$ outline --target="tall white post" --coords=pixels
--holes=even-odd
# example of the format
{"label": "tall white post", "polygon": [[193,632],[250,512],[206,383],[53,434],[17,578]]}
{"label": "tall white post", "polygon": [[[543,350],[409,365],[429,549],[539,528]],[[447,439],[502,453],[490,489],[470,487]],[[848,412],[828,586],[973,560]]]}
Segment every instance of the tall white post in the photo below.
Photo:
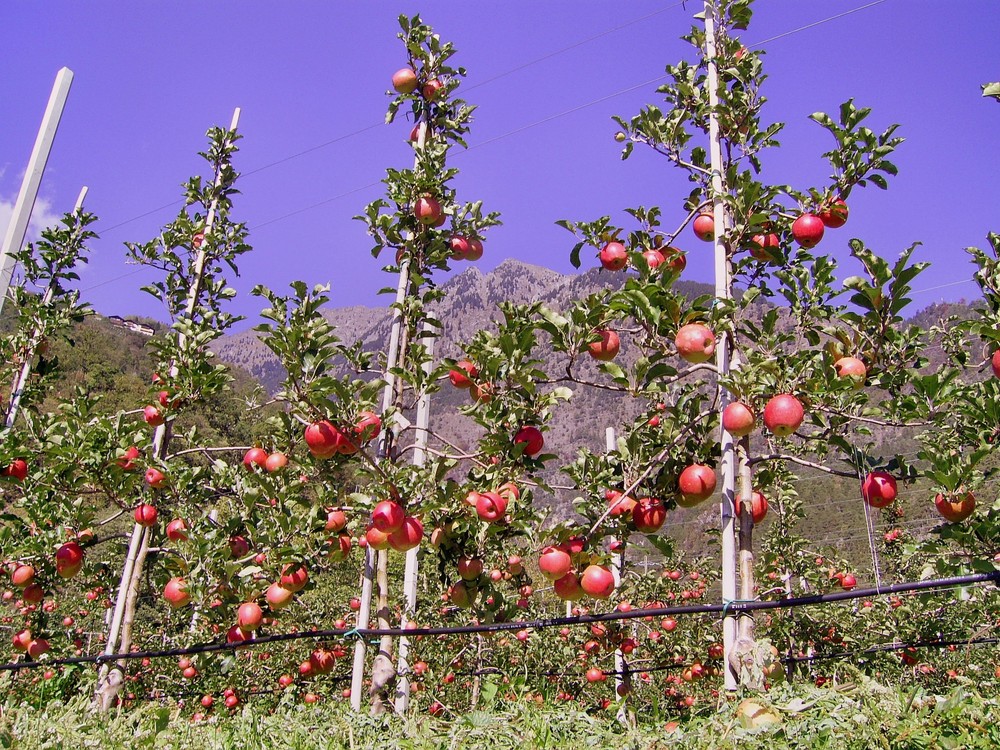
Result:
{"label": "tall white post", "polygon": [[[404,606],[400,626],[405,629],[416,609],[417,603],[418,561],[418,547],[406,551],[404,575]],[[430,394],[424,391],[418,400],[416,407],[416,432],[414,440],[415,444],[412,460],[413,466],[423,466],[426,460],[426,449],[428,441]],[[399,638],[397,669],[398,676],[395,699],[395,709],[397,714],[403,714],[408,709],[410,693],[408,653],[409,649],[409,640],[405,635]],[[434,338],[428,336],[425,340],[427,348],[427,358],[422,368],[425,375],[430,375],[433,365]],[[431,333],[431,326],[425,322],[423,327],[425,334]]]}
{"label": "tall white post", "polygon": [[[626,696],[631,687],[631,677],[626,673],[627,665],[623,651],[620,646],[615,651],[615,695],[617,700]],[[620,586],[624,564],[624,542],[614,554],[610,563],[616,589]],[[616,435],[613,427],[607,427],[606,432],[606,449],[610,452],[616,449]],[[627,722],[628,714],[623,700],[619,706],[616,716],[617,721],[623,724]]]}
{"label": "tall white post", "polygon": [[34,207],[40,185],[74,76],[71,70],[64,67],[58,71],[42,121],[14,207],[12,216],[0,247],[0,310],[2,310],[14,268],[14,254],[20,250],[24,242],[31,213]]}
{"label": "tall white post", "polygon": [[[732,297],[730,267],[723,236],[726,225],[726,211],[723,197],[725,189],[718,117],[715,109],[719,104],[718,88],[719,84],[716,57],[715,10],[714,0],[705,0],[705,10],[707,81],[710,110],[709,130],[713,213],[715,233],[714,240],[715,291],[717,299],[728,300]],[[721,508],[722,555],[722,595],[724,603],[737,600],[737,558],[734,499],[736,480],[736,458],[734,437],[722,429],[720,438],[722,487]],[[736,618],[728,611],[723,619],[723,637],[725,669],[725,688],[734,691],[738,686],[738,676],[731,663],[736,637]],[[728,374],[730,366],[730,342],[727,334],[723,333],[717,339],[716,364],[720,378]],[[720,414],[730,400],[728,392],[720,386]]]}

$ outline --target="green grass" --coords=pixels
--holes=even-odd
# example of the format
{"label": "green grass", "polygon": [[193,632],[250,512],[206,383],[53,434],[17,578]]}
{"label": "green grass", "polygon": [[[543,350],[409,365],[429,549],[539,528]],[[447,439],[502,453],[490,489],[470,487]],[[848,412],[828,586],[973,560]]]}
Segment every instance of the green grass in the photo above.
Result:
{"label": "green grass", "polygon": [[498,703],[490,711],[478,711],[445,721],[418,713],[407,717],[354,715],[343,702],[307,706],[289,699],[277,704],[247,704],[231,715],[214,714],[204,721],[191,722],[192,710],[148,704],[134,710],[116,710],[107,715],[92,715],[84,698],[65,703],[53,702],[41,709],[18,704],[10,697],[0,716],[0,748],[51,748],[196,748],[200,750],[305,750],[324,748],[487,748],[494,750],[534,748],[614,748],[618,749],[689,748],[852,748],[901,750],[912,748],[1000,748],[1000,726],[994,722],[1000,711],[997,695],[982,695],[967,685],[946,696],[929,695],[920,690],[906,691],[866,681],[834,688],[803,685],[782,686],[760,699],[779,720],[772,725],[755,729],[737,715],[735,700],[721,700],[718,706],[682,721],[677,729],[667,732],[663,717],[630,716],[626,726],[617,724],[614,707],[591,714],[565,705],[540,707],[526,703]]}

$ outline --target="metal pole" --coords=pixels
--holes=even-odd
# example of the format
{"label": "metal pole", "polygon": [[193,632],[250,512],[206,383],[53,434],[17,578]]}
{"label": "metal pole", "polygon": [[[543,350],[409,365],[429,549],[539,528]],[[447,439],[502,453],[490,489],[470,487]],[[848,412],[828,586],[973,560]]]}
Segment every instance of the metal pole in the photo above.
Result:
{"label": "metal pole", "polygon": [[[707,84],[710,109],[709,128],[712,195],[715,234],[714,239],[715,289],[716,299],[731,300],[731,285],[730,268],[723,236],[726,222],[726,212],[723,197],[725,189],[718,117],[716,109],[719,105],[718,88],[719,84],[716,57],[715,6],[713,0],[705,0],[705,9]],[[737,600],[737,559],[734,500],[736,477],[735,442],[729,433],[722,429],[720,438],[722,486],[721,509],[722,555],[722,595],[724,603]],[[730,615],[723,618],[723,639],[725,662],[725,688],[734,691],[738,686],[738,676],[731,663],[736,637],[736,618]],[[730,363],[730,342],[727,334],[721,333],[718,338],[716,353],[716,364],[720,378],[728,376]],[[730,394],[720,387],[720,414],[730,400]]]}
{"label": "metal pole", "polygon": [[34,207],[40,185],[74,76],[70,69],[63,67],[58,71],[28,164],[9,224],[0,247],[0,312],[3,307],[15,265],[14,254],[18,252],[24,243],[31,213]]}
{"label": "metal pole", "polygon": [[[630,676],[627,671],[627,665],[623,651],[619,646],[615,651],[614,657],[615,661],[615,700],[626,697],[631,686]],[[611,568],[616,589],[620,586],[624,564],[623,543],[612,557]],[[616,450],[616,435],[613,427],[607,427],[606,432],[606,449],[610,452]],[[617,721],[622,724],[627,723],[628,715],[624,700],[621,700],[616,716]]]}

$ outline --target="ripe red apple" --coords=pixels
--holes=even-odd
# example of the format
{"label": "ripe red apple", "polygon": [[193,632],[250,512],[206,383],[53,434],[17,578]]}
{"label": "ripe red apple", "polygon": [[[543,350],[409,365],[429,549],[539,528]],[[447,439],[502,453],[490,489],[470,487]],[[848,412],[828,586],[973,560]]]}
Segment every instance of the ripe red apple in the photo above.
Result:
{"label": "ripe red apple", "polygon": [[429,195],[424,195],[417,199],[413,207],[413,214],[421,224],[428,225],[434,225],[443,215],[442,209],[438,200]]}
{"label": "ripe red apple", "polygon": [[714,241],[714,217],[712,213],[701,213],[694,219],[693,226],[693,231],[699,239],[709,242]]}
{"label": "ripe red apple", "polygon": [[609,361],[614,359],[620,351],[620,337],[615,331],[608,329],[600,329],[594,332],[596,335],[601,336],[599,340],[588,344],[588,352],[593,359],[600,361]]}
{"label": "ripe red apple", "polygon": [[817,215],[805,213],[801,215],[793,222],[792,229],[792,233],[795,240],[803,247],[808,249],[814,247],[822,240],[824,233],[824,223]]}
{"label": "ripe red apple", "polygon": [[125,471],[132,471],[135,467],[135,462],[142,454],[136,446],[132,446],[125,450],[124,454],[116,459],[116,463],[121,470]]}
{"label": "ripe red apple", "polygon": [[867,369],[864,363],[860,359],[850,356],[846,356],[837,360],[834,365],[835,370],[838,378],[844,379],[848,379],[852,382],[854,389],[860,389],[864,386],[867,373]]}
{"label": "ripe red apple", "polygon": [[27,629],[19,630],[13,637],[12,644],[15,651],[26,651],[30,643],[34,640],[32,636],[31,631]]}
{"label": "ripe red apple", "polygon": [[347,524],[347,518],[345,512],[340,509],[330,509],[327,513],[327,517],[324,530],[328,532],[338,532],[343,530]]}
{"label": "ripe red apple", "polygon": [[252,468],[256,466],[260,468],[265,468],[268,456],[268,452],[259,447],[251,447],[245,454],[242,460],[243,465],[248,468]]}
{"label": "ripe red apple", "polygon": [[409,66],[398,70],[392,75],[392,86],[399,94],[408,94],[416,90],[418,83],[418,79],[416,74]]}
{"label": "ripe red apple", "polygon": [[40,638],[36,638],[29,643],[27,649],[28,654],[32,659],[36,659],[45,653],[50,649],[50,645],[47,640]]}
{"label": "ripe red apple", "polygon": [[841,587],[845,590],[850,590],[856,587],[857,583],[854,575],[850,573],[845,573],[840,579],[840,583]]}
{"label": "ripe red apple", "polygon": [[644,250],[642,254],[650,270],[655,270],[662,264],[665,262],[665,258],[662,252],[654,248]]}
{"label": "ripe red apple", "polygon": [[444,85],[439,79],[435,78],[426,82],[422,88],[421,92],[425,100],[429,101],[433,101],[439,97],[444,87]]}
{"label": "ripe red apple", "polygon": [[237,559],[245,557],[249,552],[249,543],[246,538],[240,535],[234,535],[230,537],[228,544],[232,557]]}
{"label": "ripe red apple", "polygon": [[496,493],[508,501],[508,503],[516,501],[520,499],[520,491],[516,484],[513,482],[508,481],[497,488]]}
{"label": "ripe red apple", "polygon": [[22,599],[27,604],[36,604],[42,601],[44,595],[44,591],[39,583],[33,583],[23,589],[22,594]]}
{"label": "ripe red apple", "polygon": [[505,515],[508,503],[506,499],[495,492],[486,492],[478,495],[476,502],[476,512],[481,519],[488,522],[494,522],[502,519]]}
{"label": "ripe red apple", "polygon": [[288,462],[287,456],[283,453],[279,452],[275,452],[268,455],[264,465],[265,470],[269,473],[273,473],[279,471],[287,466]]}
{"label": "ripe red apple", "polygon": [[84,550],[77,542],[73,541],[62,544],[55,553],[55,560],[57,567],[72,567],[82,564],[84,557]]}
{"label": "ripe red apple", "polygon": [[708,498],[714,493],[716,486],[716,476],[713,467],[701,464],[694,464],[685,468],[681,473],[678,479],[678,485],[679,495],[677,499],[678,504],[684,507],[694,506]]}
{"label": "ripe red apple", "polygon": [[153,427],[157,427],[163,424],[165,420],[163,414],[157,406],[153,405],[148,405],[144,408],[143,415],[144,421],[149,425]]}
{"label": "ripe red apple", "polygon": [[484,566],[482,559],[475,557],[463,556],[458,559],[457,566],[460,577],[464,580],[469,581],[475,581],[482,574]]}
{"label": "ripe red apple", "polygon": [[449,246],[451,253],[452,260],[465,260],[469,250],[469,242],[467,238],[461,235],[453,235],[449,241]]}
{"label": "ripe red apple", "polygon": [[642,533],[654,533],[661,528],[666,518],[666,509],[662,500],[651,497],[639,499],[633,508],[632,517],[636,530]]}
{"label": "ripe red apple", "polygon": [[162,594],[172,608],[177,609],[186,605],[191,601],[191,597],[187,590],[186,580],[181,577],[173,577],[167,583]]}
{"label": "ripe red apple", "polygon": [[164,474],[156,468],[150,467],[145,473],[144,478],[145,482],[153,489],[158,489],[163,487],[166,481],[166,478]]}
{"label": "ripe red apple", "polygon": [[776,262],[780,257],[780,242],[777,233],[763,233],[752,236],[750,243],[750,253],[752,257],[761,262]]}
{"label": "ripe red apple", "polygon": [[750,434],[755,429],[755,416],[753,412],[746,404],[737,401],[728,404],[723,411],[722,422],[724,429],[735,437],[743,437]]}
{"label": "ripe red apple", "polygon": [[364,410],[359,413],[357,420],[354,426],[354,431],[361,441],[366,442],[370,441],[377,437],[381,433],[382,422],[379,416],[373,412],[368,410]]}
{"label": "ripe red apple", "polygon": [[342,533],[329,540],[330,548],[328,555],[328,559],[334,562],[339,562],[345,560],[348,556],[352,547],[352,539],[350,534]]}
{"label": "ripe red apple", "polygon": [[601,264],[606,270],[613,271],[620,271],[626,267],[628,260],[628,253],[624,245],[616,241],[606,243],[599,253],[599,257]]}
{"label": "ripe red apple", "polygon": [[686,267],[686,254],[676,248],[668,247],[663,252],[667,268],[672,272],[679,275],[683,272]]}
{"label": "ripe red apple", "polygon": [[484,251],[484,249],[482,241],[476,238],[469,238],[469,248],[466,253],[465,258],[467,261],[474,262],[482,258]]}
{"label": "ripe red apple", "polygon": [[137,524],[146,527],[150,527],[156,524],[158,515],[156,507],[150,504],[142,503],[134,510],[134,518]]}
{"label": "ripe red apple", "polygon": [[263,616],[263,612],[260,606],[255,602],[247,602],[239,606],[237,613],[237,626],[245,633],[252,633],[262,624]]}
{"label": "ripe red apple", "polygon": [[524,444],[523,455],[533,457],[542,451],[544,444],[544,439],[542,433],[537,427],[531,425],[527,425],[520,428],[513,438],[513,445]]}
{"label": "ripe red apple", "polygon": [[838,228],[843,226],[847,220],[849,211],[844,199],[837,198],[822,209],[818,215],[823,224],[829,228]]}
{"label": "ripe red apple", "polygon": [[405,512],[401,505],[391,500],[383,500],[376,504],[372,512],[371,522],[374,527],[385,534],[389,534],[395,531],[401,527],[405,518]]}
{"label": "ripe red apple", "polygon": [[749,509],[754,525],[760,524],[766,516],[768,509],[768,500],[761,492],[754,490],[751,495],[751,499],[749,505]]}
{"label": "ripe red apple", "polygon": [[562,578],[568,574],[572,566],[572,561],[570,555],[566,552],[558,547],[552,546],[547,546],[541,552],[538,563],[539,568],[543,576],[549,580],[556,581]]}
{"label": "ripe red apple", "polygon": [[0,471],[0,476],[9,477],[18,481],[22,481],[27,478],[28,472],[28,466],[26,461],[22,458],[17,458],[12,461],[9,466]]}
{"label": "ripe red apple", "polygon": [[31,585],[34,581],[36,573],[32,565],[17,564],[11,574],[11,577],[13,585],[22,588]]}
{"label": "ripe red apple", "polygon": [[585,569],[580,579],[580,586],[586,594],[598,599],[608,599],[615,590],[614,576],[611,570],[605,566],[592,564]]}
{"label": "ripe red apple", "polygon": [[605,494],[610,510],[610,516],[615,517],[624,516],[631,517],[636,504],[635,500],[627,496],[623,497],[621,491],[608,489]]}
{"label": "ripe red apple", "polygon": [[587,681],[591,683],[604,682],[607,678],[606,674],[599,668],[594,667],[587,670],[585,674]]}
{"label": "ripe red apple", "polygon": [[888,472],[879,470],[871,472],[866,476],[862,484],[862,495],[865,502],[873,508],[884,508],[892,504],[897,495],[897,487],[896,480]]}
{"label": "ripe red apple", "polygon": [[312,455],[318,458],[329,458],[339,451],[343,439],[339,430],[328,420],[322,420],[306,426],[304,433],[304,439]]}
{"label": "ripe red apple", "polygon": [[184,541],[188,539],[187,529],[187,525],[184,519],[180,518],[174,518],[166,525],[166,536],[173,541]]}
{"label": "ripe red apple", "polygon": [[411,516],[406,516],[400,528],[388,534],[388,543],[391,548],[400,552],[405,552],[418,546],[422,540],[423,536],[423,527],[422,523],[418,518]]}
{"label": "ripe red apple", "polygon": [[571,571],[561,578],[555,581],[553,585],[555,594],[561,599],[569,601],[576,601],[583,597],[584,592],[581,586],[580,580],[576,573]]}
{"label": "ripe red apple", "polygon": [[991,365],[994,376],[1000,378],[1000,349],[996,350],[991,357]]}
{"label": "ripe red apple", "polygon": [[764,419],[765,426],[777,437],[786,437],[794,433],[801,425],[804,418],[804,410],[802,404],[795,396],[788,394],[780,394],[771,398],[765,406]]}
{"label": "ripe red apple", "polygon": [[359,546],[363,546],[367,545],[376,550],[383,550],[389,548],[389,534],[381,531],[374,526],[370,524],[366,530],[365,534],[359,541]]}
{"label": "ripe red apple", "polygon": [[492,383],[488,382],[482,383],[473,383],[470,388],[470,399],[476,403],[491,403],[494,392],[494,387]]}
{"label": "ripe red apple", "polygon": [[308,572],[302,564],[298,563],[290,563],[283,566],[281,575],[279,582],[281,586],[294,592],[297,592],[304,588],[308,581]]}
{"label": "ripe red apple", "polygon": [[461,360],[456,363],[456,367],[449,372],[449,379],[452,385],[457,388],[469,388],[474,384],[470,378],[476,378],[479,373],[478,368],[472,363],[467,360]]}
{"label": "ripe red apple", "polygon": [[716,344],[716,338],[713,332],[705,325],[698,323],[683,325],[678,331],[675,337],[675,345],[679,354],[685,361],[696,364],[708,361],[714,355]]}
{"label": "ripe red apple", "polygon": [[940,493],[935,496],[934,503],[940,515],[950,522],[955,523],[963,521],[975,511],[975,495],[971,492],[967,492],[963,495],[959,493],[951,493],[946,495]]}
{"label": "ripe red apple", "polygon": [[282,609],[292,602],[294,597],[294,592],[280,585],[281,584],[277,582],[270,584],[265,593],[265,598],[269,606],[272,611],[278,611]]}

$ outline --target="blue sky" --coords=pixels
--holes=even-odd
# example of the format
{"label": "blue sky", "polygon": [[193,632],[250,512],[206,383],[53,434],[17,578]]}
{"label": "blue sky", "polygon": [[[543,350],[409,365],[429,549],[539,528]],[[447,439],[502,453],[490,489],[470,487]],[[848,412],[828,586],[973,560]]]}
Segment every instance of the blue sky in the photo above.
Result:
{"label": "blue sky", "polygon": [[[624,223],[623,208],[642,204],[663,206],[666,225],[680,219],[688,182],[660,158],[644,151],[621,163],[611,114],[632,115],[644,104],[659,102],[654,90],[666,64],[691,55],[681,36],[700,2],[530,2],[318,3],[211,2],[132,3],[7,0],[0,8],[7,64],[0,77],[5,126],[0,131],[0,223],[16,194],[56,71],[66,65],[77,74],[42,187],[39,217],[70,210],[82,184],[91,187],[87,208],[101,216],[91,264],[82,272],[84,295],[101,313],[163,316],[162,307],[138,289],[149,277],[125,264],[123,241],[147,241],[177,210],[182,180],[202,166],[196,154],[210,125],[228,125],[234,107],[242,107],[240,169],[245,173],[234,216],[249,223],[254,252],[242,261],[235,309],[252,317],[260,304],[247,293],[258,282],[281,290],[293,279],[332,284],[334,304],[389,304],[377,291],[391,282],[368,252],[370,243],[355,215],[379,195],[384,168],[409,166],[408,124],[382,125],[391,74],[405,62],[395,17],[418,12],[459,50],[455,61],[470,71],[461,93],[478,107],[468,152],[455,156],[461,200],[480,199],[503,214],[504,226],[489,232],[482,271],[510,257],[568,272],[572,237],[553,223],[558,219],[588,220],[608,213]],[[886,193],[873,188],[853,193],[849,225],[828,235],[820,247],[846,259],[847,240],[858,236],[882,255],[893,257],[912,242],[924,242],[918,256],[934,267],[916,281],[915,310],[937,300],[974,296],[964,246],[985,244],[985,233],[1000,229],[999,105],[981,97],[980,83],[1000,78],[1000,5],[992,0],[761,0],[744,42],[767,49],[766,118],[788,122],[782,148],[766,155],[765,178],[803,188],[826,180],[826,134],[806,117],[817,109],[832,112],[848,97],[873,108],[872,127],[901,122],[900,174]],[[682,245],[689,253],[688,278],[711,282],[710,246],[691,237]],[[858,270],[848,260],[843,276]],[[857,8],[856,12],[803,28]]]}

